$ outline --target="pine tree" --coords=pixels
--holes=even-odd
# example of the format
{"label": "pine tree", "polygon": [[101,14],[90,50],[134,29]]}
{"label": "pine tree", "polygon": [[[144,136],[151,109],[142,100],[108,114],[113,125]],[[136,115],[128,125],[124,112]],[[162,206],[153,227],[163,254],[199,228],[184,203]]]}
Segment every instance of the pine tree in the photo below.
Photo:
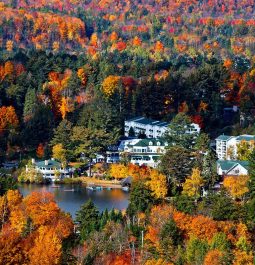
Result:
{"label": "pine tree", "polygon": [[152,191],[141,181],[135,183],[133,182],[131,191],[130,196],[130,203],[127,209],[127,212],[129,216],[133,216],[140,212],[144,212],[149,210],[151,206],[152,206],[155,199],[153,196]]}
{"label": "pine tree", "polygon": [[54,129],[54,135],[52,140],[51,141],[51,145],[53,146],[58,144],[62,144],[65,149],[68,149],[70,146],[70,140],[72,128],[72,123],[67,120],[62,120],[56,129]]}
{"label": "pine tree", "polygon": [[35,89],[28,88],[25,98],[24,108],[23,111],[23,115],[24,121],[26,121],[30,119],[32,117],[36,107],[37,103],[37,99]]}
{"label": "pine tree", "polygon": [[188,149],[192,148],[195,142],[195,140],[197,136],[195,133],[187,133],[192,127],[190,118],[185,114],[183,113],[179,113],[174,117],[169,126],[169,129],[165,137],[169,144],[169,145],[176,146],[180,146]]}
{"label": "pine tree", "polygon": [[205,182],[205,188],[208,189],[212,188],[216,181],[217,176],[216,163],[216,157],[213,151],[209,150],[206,155],[205,154],[203,158],[202,171],[202,176]]}
{"label": "pine tree", "polygon": [[78,222],[80,226],[79,228],[80,230],[80,237],[82,241],[86,240],[90,234],[91,233],[99,229],[99,212],[95,205],[94,204],[90,199],[89,201],[82,205],[80,209],[76,214],[76,222]]}

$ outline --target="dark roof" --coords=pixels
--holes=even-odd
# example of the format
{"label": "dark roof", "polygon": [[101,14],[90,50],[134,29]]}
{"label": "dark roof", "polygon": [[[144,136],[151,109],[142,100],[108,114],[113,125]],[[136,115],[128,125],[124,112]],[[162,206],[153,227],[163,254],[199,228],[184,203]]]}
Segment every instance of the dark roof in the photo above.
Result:
{"label": "dark roof", "polygon": [[132,182],[132,177],[130,176],[128,177],[124,178],[126,179],[121,180],[121,184],[124,185],[133,183]]}

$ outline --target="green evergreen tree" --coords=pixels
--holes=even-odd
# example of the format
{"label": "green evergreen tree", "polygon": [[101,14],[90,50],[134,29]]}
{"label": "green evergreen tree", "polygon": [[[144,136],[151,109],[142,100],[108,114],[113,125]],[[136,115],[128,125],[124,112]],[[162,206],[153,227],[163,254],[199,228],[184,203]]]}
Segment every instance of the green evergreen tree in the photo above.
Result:
{"label": "green evergreen tree", "polygon": [[127,212],[129,216],[133,216],[140,212],[142,212],[149,211],[155,200],[154,196],[152,195],[152,191],[141,181],[137,181],[139,182],[133,182],[130,194],[130,201],[129,205],[127,209]]}
{"label": "green evergreen tree", "polygon": [[183,113],[178,113],[172,120],[169,126],[169,128],[165,136],[166,140],[167,140],[170,146],[180,146],[188,149],[192,148],[195,142],[197,135],[196,133],[192,134],[193,133],[187,133],[191,128],[192,130],[192,123],[190,119],[187,115]]}
{"label": "green evergreen tree", "polygon": [[89,201],[82,205],[80,209],[76,214],[76,219],[75,217],[76,222],[78,222],[80,226],[79,226],[81,242],[87,239],[90,234],[91,233],[99,229],[99,217],[100,215],[98,210],[94,204],[91,199]]}
{"label": "green evergreen tree", "polygon": [[207,189],[211,189],[214,185],[215,184],[218,177],[217,178],[216,160],[216,156],[212,150],[208,150],[208,151],[203,157],[202,171],[201,174],[205,182],[205,186],[203,186]]}
{"label": "green evergreen tree", "polygon": [[202,265],[203,263],[204,258],[209,248],[209,247],[206,241],[203,241],[196,238],[191,238],[188,243],[187,245],[186,254],[186,258],[189,264],[193,264]]}
{"label": "green evergreen tree", "polygon": [[188,214],[192,214],[196,211],[196,207],[194,203],[194,200],[190,197],[186,195],[181,195],[174,198],[174,204],[177,210]]}
{"label": "green evergreen tree", "polygon": [[37,100],[36,93],[35,89],[28,88],[25,98],[23,113],[23,116],[24,120],[31,118],[34,112],[37,105]]}
{"label": "green evergreen tree", "polygon": [[159,165],[159,169],[167,176],[169,188],[171,188],[173,194],[174,194],[178,191],[180,191],[181,185],[185,180],[186,177],[190,175],[194,160],[192,159],[192,155],[190,151],[181,146],[172,146],[174,147],[170,147],[162,157]]}
{"label": "green evergreen tree", "polygon": [[17,189],[17,180],[12,176],[8,176],[3,174],[2,176],[0,173],[0,196],[1,196],[7,192],[9,190],[13,190]]}
{"label": "green evergreen tree", "polygon": [[182,234],[180,230],[172,218],[170,218],[163,226],[160,232],[160,238],[159,242],[164,258],[165,259],[169,261],[173,261],[176,256],[176,251],[177,247],[181,244],[182,240]]}
{"label": "green evergreen tree", "polygon": [[72,127],[72,123],[65,119],[64,120],[63,119],[55,130],[54,128],[54,134],[50,144],[52,146],[59,144],[62,144],[64,148],[68,150],[69,149],[71,148],[71,139]]}

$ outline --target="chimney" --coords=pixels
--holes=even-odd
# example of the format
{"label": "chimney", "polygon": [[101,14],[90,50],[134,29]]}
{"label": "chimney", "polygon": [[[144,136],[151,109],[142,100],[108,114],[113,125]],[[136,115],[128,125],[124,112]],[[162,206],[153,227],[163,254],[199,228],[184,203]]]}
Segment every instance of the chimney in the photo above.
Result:
{"label": "chimney", "polygon": [[49,161],[47,160],[45,160],[45,166],[48,166]]}
{"label": "chimney", "polygon": [[35,164],[35,160],[36,159],[32,158],[32,164]]}

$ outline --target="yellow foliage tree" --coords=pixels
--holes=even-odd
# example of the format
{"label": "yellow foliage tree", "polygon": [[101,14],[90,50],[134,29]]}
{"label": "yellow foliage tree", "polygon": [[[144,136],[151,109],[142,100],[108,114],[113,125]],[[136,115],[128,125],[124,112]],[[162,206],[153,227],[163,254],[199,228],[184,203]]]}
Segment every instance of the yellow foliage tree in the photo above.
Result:
{"label": "yellow foliage tree", "polygon": [[74,109],[74,107],[72,103],[71,98],[67,97],[62,97],[60,105],[60,110],[62,117],[62,119],[65,119],[67,113],[72,112]]}
{"label": "yellow foliage tree", "polygon": [[167,194],[167,180],[166,176],[160,173],[156,170],[151,170],[150,175],[150,179],[151,180],[147,181],[147,184],[153,192],[156,198],[164,198]]}
{"label": "yellow foliage tree", "polygon": [[245,140],[241,141],[238,145],[237,143],[237,152],[238,160],[248,160],[250,155],[254,149],[255,148],[255,144],[254,141],[243,141]]}
{"label": "yellow foliage tree", "polygon": [[111,164],[109,171],[109,174],[116,179],[122,179],[127,177],[128,175],[128,169],[125,165],[121,164]]}
{"label": "yellow foliage tree", "polygon": [[253,252],[247,253],[244,251],[236,250],[238,251],[234,251],[234,256],[235,254],[234,258],[233,265],[253,265],[254,257],[252,253]]}
{"label": "yellow foliage tree", "polygon": [[63,165],[66,166],[67,160],[67,150],[65,149],[64,148],[62,144],[57,144],[55,145],[54,145],[52,150],[53,156],[53,157],[62,162]]}
{"label": "yellow foliage tree", "polygon": [[120,77],[119,76],[115,76],[111,75],[104,79],[104,80],[102,84],[102,89],[105,95],[109,97],[113,95],[116,91],[119,85],[120,79]]}
{"label": "yellow foliage tree", "polygon": [[223,185],[227,190],[232,197],[236,199],[241,199],[245,193],[246,193],[249,191],[248,187],[248,183],[249,177],[247,176],[243,175],[241,176],[231,176],[225,177],[224,182],[223,180]]}
{"label": "yellow foliage tree", "polygon": [[183,193],[191,197],[195,197],[196,199],[200,197],[200,190],[204,183],[202,176],[201,178],[201,173],[199,169],[198,168],[194,168],[192,172],[192,175],[188,177],[183,185]]}
{"label": "yellow foliage tree", "polygon": [[6,43],[6,50],[10,52],[13,50],[13,41],[12,40],[8,40]]}
{"label": "yellow foliage tree", "polygon": [[77,72],[77,74],[80,79],[83,86],[85,86],[87,82],[87,77],[84,69],[83,68],[79,68]]}

